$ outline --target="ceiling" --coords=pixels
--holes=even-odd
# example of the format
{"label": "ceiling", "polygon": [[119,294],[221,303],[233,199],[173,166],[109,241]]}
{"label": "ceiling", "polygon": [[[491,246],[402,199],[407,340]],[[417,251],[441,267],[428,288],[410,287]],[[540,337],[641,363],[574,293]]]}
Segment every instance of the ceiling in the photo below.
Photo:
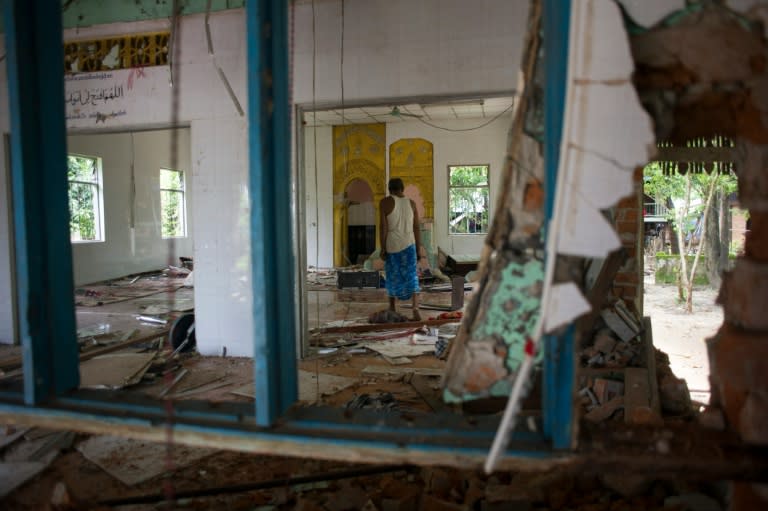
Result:
{"label": "ceiling", "polygon": [[[347,124],[382,123],[393,123],[413,121],[422,121],[439,125],[439,121],[463,119],[490,120],[498,116],[511,113],[514,96],[507,96],[470,100],[443,101],[431,103],[413,103],[355,107],[318,110],[314,112],[309,111],[304,113],[304,119],[305,126],[329,126]],[[399,109],[400,115],[393,115],[394,108]]]}

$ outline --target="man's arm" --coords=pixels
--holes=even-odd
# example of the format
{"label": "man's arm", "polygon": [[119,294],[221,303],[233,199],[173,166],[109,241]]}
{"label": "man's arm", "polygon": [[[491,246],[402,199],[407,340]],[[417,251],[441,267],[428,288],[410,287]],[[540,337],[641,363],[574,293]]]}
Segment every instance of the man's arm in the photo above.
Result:
{"label": "man's arm", "polygon": [[420,222],[417,208],[413,200],[411,200],[411,205],[413,212],[413,229],[416,246],[417,254],[417,259],[420,255],[419,248],[422,246],[421,239]]}
{"label": "man's arm", "polygon": [[379,207],[380,218],[379,219],[379,229],[380,251],[380,256],[383,260],[386,255],[386,242],[388,230],[387,212],[385,212],[385,202],[387,198],[381,200]]}

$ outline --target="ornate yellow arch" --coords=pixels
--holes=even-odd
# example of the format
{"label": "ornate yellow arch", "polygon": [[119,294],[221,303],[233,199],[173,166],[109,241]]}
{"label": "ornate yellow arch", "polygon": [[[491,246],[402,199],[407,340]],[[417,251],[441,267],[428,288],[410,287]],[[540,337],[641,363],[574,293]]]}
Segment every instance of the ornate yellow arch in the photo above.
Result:
{"label": "ornate yellow arch", "polygon": [[425,139],[417,138],[399,139],[390,145],[389,152],[390,178],[400,177],[406,186],[413,184],[418,188],[423,199],[425,211],[424,218],[430,220],[434,219],[434,189],[433,144]]}
{"label": "ornate yellow arch", "polygon": [[[378,227],[379,202],[386,195],[385,174],[386,124],[358,124],[333,127],[333,185],[334,203],[333,210],[334,242],[334,266],[343,266],[348,263],[344,259],[344,249],[347,245],[346,210],[345,192],[348,185],[355,179],[360,179],[368,183],[373,193],[377,231]],[[379,237],[377,232],[377,247]]]}

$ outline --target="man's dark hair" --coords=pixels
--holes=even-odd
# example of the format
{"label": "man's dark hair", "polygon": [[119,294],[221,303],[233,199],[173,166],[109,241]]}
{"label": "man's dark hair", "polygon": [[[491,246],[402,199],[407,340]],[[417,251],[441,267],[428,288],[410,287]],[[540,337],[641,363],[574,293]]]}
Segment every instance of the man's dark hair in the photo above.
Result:
{"label": "man's dark hair", "polygon": [[395,193],[404,191],[404,184],[401,178],[393,178],[389,180],[388,189],[390,193]]}

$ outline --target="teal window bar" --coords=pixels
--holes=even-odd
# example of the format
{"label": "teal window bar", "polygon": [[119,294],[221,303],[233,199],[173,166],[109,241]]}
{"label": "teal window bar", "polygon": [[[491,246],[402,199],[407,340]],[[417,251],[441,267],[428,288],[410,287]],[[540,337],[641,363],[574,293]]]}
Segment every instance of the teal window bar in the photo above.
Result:
{"label": "teal window bar", "polygon": [[[64,102],[61,4],[59,0],[5,0],[4,6],[11,121],[12,185],[16,259],[16,289],[23,354],[23,386],[0,393],[0,417],[92,432],[121,431],[144,438],[164,440],[166,424],[171,420],[176,440],[278,454],[306,455],[310,447],[328,457],[345,457],[346,448],[378,456],[378,460],[481,462],[490,446],[499,418],[470,419],[460,416],[405,417],[397,414],[384,415],[364,410],[353,413],[331,408],[291,408],[297,397],[296,354],[295,254],[292,233],[288,57],[287,4],[286,0],[250,0],[246,2],[251,210],[251,255],[253,291],[254,349],[256,404],[176,402],[170,417],[162,401],[152,401],[121,392],[80,390],[72,279],[72,259],[68,225]],[[511,457],[550,457],[570,445],[573,379],[571,334],[548,341],[545,368],[544,433],[515,432],[507,454]],[[548,183],[554,183],[565,92],[569,3],[564,0],[545,0],[545,19],[545,36],[547,58],[545,149]],[[547,197],[555,197],[553,188],[547,188]]]}

